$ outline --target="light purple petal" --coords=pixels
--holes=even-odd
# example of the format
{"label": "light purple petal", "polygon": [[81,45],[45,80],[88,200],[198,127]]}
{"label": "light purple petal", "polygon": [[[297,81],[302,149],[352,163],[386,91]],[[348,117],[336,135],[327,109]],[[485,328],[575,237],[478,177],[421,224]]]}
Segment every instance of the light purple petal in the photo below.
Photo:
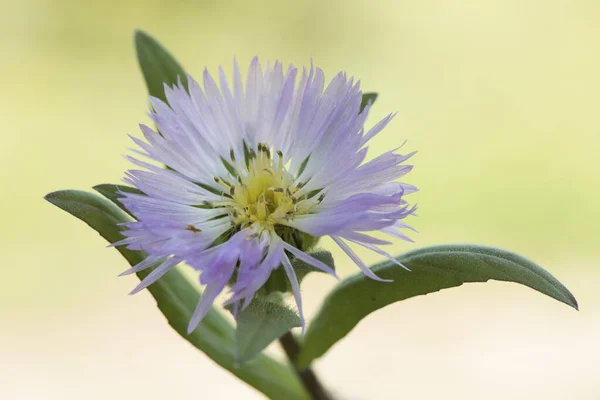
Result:
{"label": "light purple petal", "polygon": [[156,268],[137,285],[130,293],[131,296],[146,288],[150,285],[155,282],[181,261],[181,260],[174,258],[165,260],[161,265]]}
{"label": "light purple petal", "polygon": [[207,286],[202,294],[199,302],[193,313],[188,326],[187,333],[189,334],[193,332],[197,327],[201,321],[206,315],[212,306],[214,301],[218,295],[224,288],[227,282],[225,281],[218,281]]}
{"label": "light purple petal", "polygon": [[339,278],[335,271],[329,266],[321,261],[298,249],[284,242],[282,242],[285,249],[291,253],[297,258],[302,261],[319,269],[334,276],[339,279]]}
{"label": "light purple petal", "polygon": [[374,280],[385,282],[391,282],[394,280],[384,279],[380,278],[376,275],[371,270],[350,248],[347,244],[344,243],[340,238],[335,236],[330,236],[334,241],[356,264],[366,276]]}
{"label": "light purple petal", "polygon": [[302,334],[304,334],[305,324],[305,320],[303,312],[302,301],[299,283],[294,270],[287,256],[284,255],[282,262],[285,272],[292,287],[292,291],[297,305],[297,309],[300,317],[302,329]]}
{"label": "light purple petal", "polygon": [[165,259],[159,256],[149,256],[142,261],[131,268],[118,275],[123,276],[133,274],[151,267],[160,262],[163,262]]}

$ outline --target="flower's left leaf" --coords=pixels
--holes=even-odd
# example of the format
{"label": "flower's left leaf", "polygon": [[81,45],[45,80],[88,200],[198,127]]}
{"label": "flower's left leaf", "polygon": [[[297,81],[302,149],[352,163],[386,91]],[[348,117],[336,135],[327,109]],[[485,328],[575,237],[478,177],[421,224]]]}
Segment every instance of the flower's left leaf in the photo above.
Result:
{"label": "flower's left leaf", "polygon": [[[278,301],[271,301],[271,296],[266,297],[256,297],[249,306],[244,309],[239,311],[236,318],[237,324],[235,335],[236,358],[241,363],[245,363],[253,359],[263,351],[270,343],[279,338],[292,328],[301,326],[301,321],[298,315],[285,305]],[[231,305],[227,307],[231,310]]]}
{"label": "flower's left leaf", "polygon": [[146,82],[147,87],[150,95],[167,102],[164,89],[164,84],[172,86],[180,81],[187,89],[187,76],[180,64],[175,59],[166,49],[161,46],[159,42],[145,32],[140,31],[136,31],[135,36],[135,44],[138,61]]}
{"label": "flower's left leaf", "polygon": [[[218,364],[272,399],[308,399],[306,394],[294,372],[290,367],[261,354],[251,363],[241,365],[236,361],[234,347],[234,329],[220,312],[213,308],[194,332],[188,336],[187,331],[188,323],[199,299],[199,293],[177,269],[173,269],[156,282],[147,288],[157,302],[158,307],[165,316],[170,324],[181,336],[207,355]],[[48,194],[45,199],[88,224],[110,243],[123,239],[118,224],[132,220],[123,211],[107,200],[96,195],[82,191],[64,190]],[[121,245],[118,249],[131,265],[135,265],[144,259],[145,253],[129,250]],[[150,272],[142,271],[137,275],[141,279]]]}

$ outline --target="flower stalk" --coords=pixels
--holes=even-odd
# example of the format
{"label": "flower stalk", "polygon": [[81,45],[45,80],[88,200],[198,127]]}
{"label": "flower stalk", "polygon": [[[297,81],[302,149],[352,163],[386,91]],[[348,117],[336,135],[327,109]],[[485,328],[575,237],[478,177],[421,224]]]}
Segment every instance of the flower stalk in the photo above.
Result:
{"label": "flower stalk", "polygon": [[280,343],[286,354],[290,362],[296,371],[303,385],[310,396],[311,400],[333,400],[333,399],[326,390],[310,367],[301,368],[297,365],[296,361],[299,353],[300,347],[296,339],[290,330],[279,339]]}

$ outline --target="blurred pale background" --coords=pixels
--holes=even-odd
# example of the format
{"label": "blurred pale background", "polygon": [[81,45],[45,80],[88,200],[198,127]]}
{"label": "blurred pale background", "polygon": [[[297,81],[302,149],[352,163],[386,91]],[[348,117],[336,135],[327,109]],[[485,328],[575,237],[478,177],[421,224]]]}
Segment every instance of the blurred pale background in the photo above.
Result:
{"label": "blurred pale background", "polygon": [[[365,90],[381,92],[370,123],[394,110],[400,114],[375,142],[373,154],[408,141],[406,149],[419,149],[409,181],[422,189],[414,198],[420,205],[420,216],[412,221],[419,231],[417,245],[456,242],[490,244],[520,252],[546,267],[572,290],[581,304],[580,312],[517,285],[495,283],[471,285],[397,304],[370,316],[315,366],[339,399],[600,399],[598,259],[600,122],[600,3],[594,0],[378,1],[253,2],[140,0],[79,1],[75,0],[1,0],[0,31],[3,130],[0,157],[2,275],[0,297],[0,399],[164,399],[168,398],[259,399],[260,395],[222,370],[172,332],[147,293],[127,297],[135,279],[115,277],[127,264],[88,227],[42,200],[44,193],[63,188],[89,189],[94,184],[119,181],[128,165],[121,156],[131,144],[125,133],[137,133],[137,123],[146,120],[145,87],[133,55],[133,29],[142,28],[161,40],[193,75],[222,64],[230,71],[234,54],[245,65],[253,55],[306,65],[311,55],[329,77],[343,69],[361,79]],[[335,281],[321,276],[308,279],[303,289],[310,314]],[[344,257],[337,260],[344,275],[356,271]],[[401,243],[394,253],[414,247]]]}

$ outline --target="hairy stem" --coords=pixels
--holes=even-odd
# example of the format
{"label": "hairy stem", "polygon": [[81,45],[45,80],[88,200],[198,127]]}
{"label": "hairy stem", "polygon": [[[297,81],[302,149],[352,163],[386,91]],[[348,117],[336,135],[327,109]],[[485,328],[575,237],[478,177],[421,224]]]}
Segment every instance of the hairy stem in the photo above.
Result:
{"label": "hairy stem", "polygon": [[279,340],[292,365],[293,365],[306,390],[309,394],[312,400],[333,400],[323,387],[310,367],[303,368],[299,368],[296,363],[300,348],[298,343],[290,330],[279,339]]}

